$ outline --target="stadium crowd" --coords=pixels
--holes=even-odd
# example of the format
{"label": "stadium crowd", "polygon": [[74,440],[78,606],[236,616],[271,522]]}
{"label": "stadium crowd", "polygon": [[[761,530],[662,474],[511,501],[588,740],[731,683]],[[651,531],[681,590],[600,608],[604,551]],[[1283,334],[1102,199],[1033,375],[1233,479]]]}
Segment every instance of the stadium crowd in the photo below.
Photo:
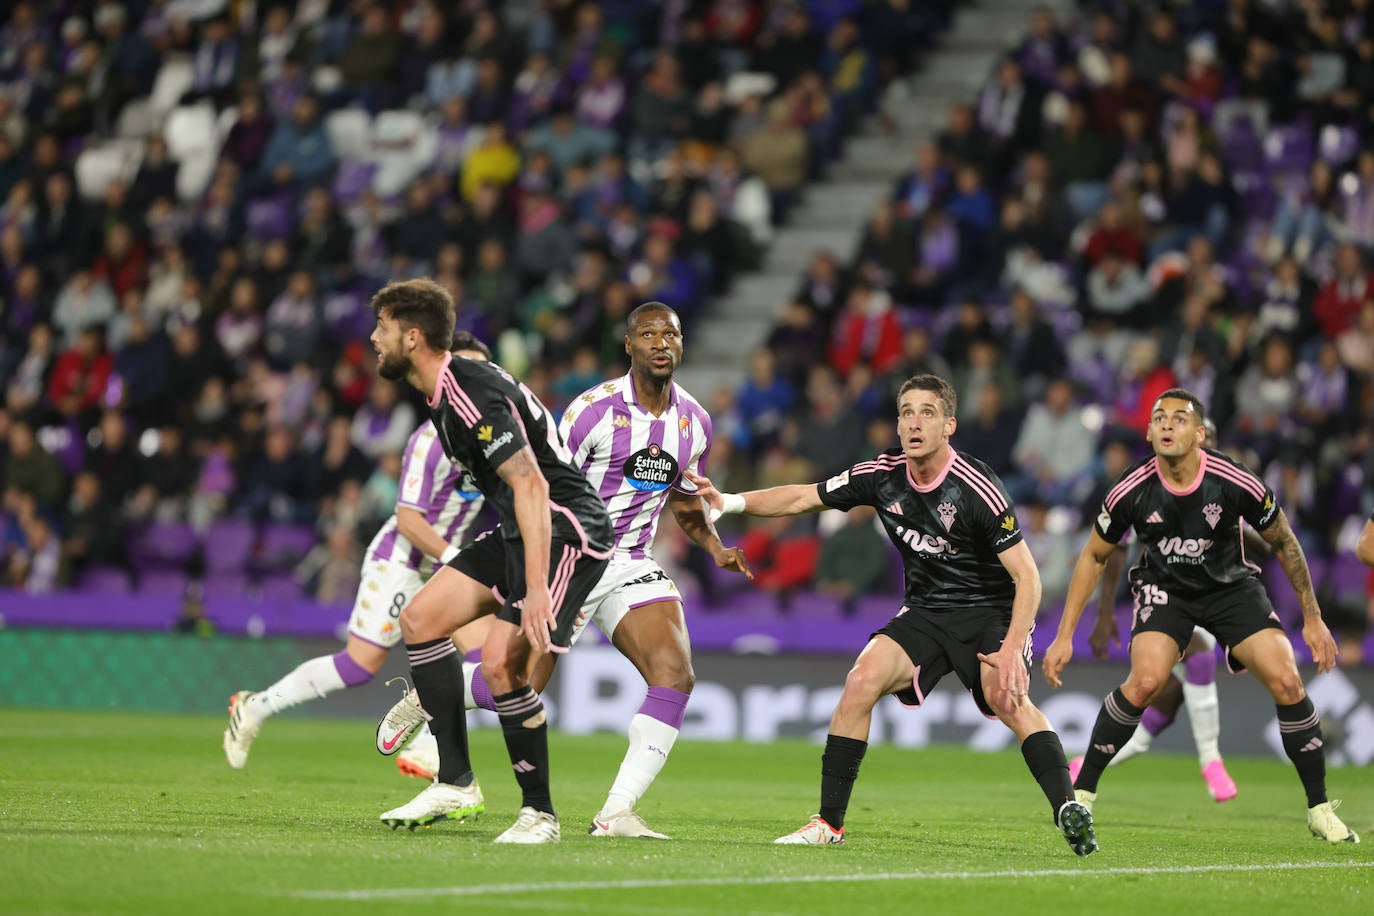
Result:
{"label": "stadium crowd", "polygon": [[[366,300],[385,279],[432,274],[459,302],[459,326],[491,342],[499,359],[553,406],[623,368],[623,316],[645,298],[672,304],[691,328],[765,252],[773,233],[860,127],[888,127],[878,106],[888,85],[917,71],[958,7],[956,0],[692,0],[451,4],[262,0],[16,2],[0,30],[0,441],[7,583],[35,591],[84,583],[91,570],[139,572],[145,531],[251,530],[253,555],[272,559],[263,535],[284,526],[318,531],[301,572],[321,600],[346,602],[356,584],[362,544],[395,504],[397,453],[424,406],[374,374]],[[712,475],[735,490],[827,476],[891,443],[893,394],[906,376],[932,370],[953,379],[962,404],[955,445],[989,461],[1013,490],[1052,602],[1063,595],[1086,517],[1134,455],[1154,396],[1175,384],[1193,389],[1213,408],[1223,445],[1271,482],[1311,555],[1337,557],[1370,508],[1370,385],[1374,364],[1374,151],[1374,5],[1362,0],[1214,0],[1182,4],[1083,0],[1072,23],[1039,11],[975,96],[959,102],[846,251],[817,251],[738,391],[707,392],[718,433]],[[860,512],[822,539],[809,520],[759,520],[743,536],[763,584],[785,593],[814,587],[843,598],[897,587],[879,535]],[[1322,578],[1352,628],[1365,620],[1364,577]]]}

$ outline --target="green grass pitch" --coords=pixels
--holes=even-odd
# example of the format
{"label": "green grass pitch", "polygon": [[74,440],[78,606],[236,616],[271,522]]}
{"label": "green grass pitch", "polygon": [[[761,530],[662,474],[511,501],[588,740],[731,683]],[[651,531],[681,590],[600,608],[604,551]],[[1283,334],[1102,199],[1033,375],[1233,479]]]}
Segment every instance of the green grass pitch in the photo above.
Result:
{"label": "green grass pitch", "polygon": [[914,752],[876,746],[868,754],[849,815],[849,841],[840,848],[783,848],[771,839],[800,825],[817,807],[819,748],[800,742],[758,745],[679,742],[667,770],[639,808],[652,826],[675,837],[672,842],[592,839],[584,833],[623,755],[623,737],[551,735],[555,795],[564,828],[562,844],[542,848],[495,847],[489,841],[514,820],[518,795],[498,733],[474,732],[474,759],[487,799],[487,813],[475,822],[392,832],[376,816],[421,789],[372,750],[372,723],[290,717],[267,723],[245,771],[230,771],[219,750],[220,717],[0,710],[0,912],[20,914],[337,914],[395,912],[682,914],[902,913],[1055,914],[1374,913],[1374,782],[1368,769],[1348,768],[1331,773],[1332,795],[1346,799],[1341,814],[1367,838],[1361,846],[1329,846],[1308,836],[1297,776],[1281,761],[1228,760],[1241,794],[1225,806],[1209,801],[1192,759],[1163,755],[1140,758],[1107,773],[1096,809],[1101,852],[1077,859],[1051,826],[1048,808],[1017,753],[979,754],[947,747]]}

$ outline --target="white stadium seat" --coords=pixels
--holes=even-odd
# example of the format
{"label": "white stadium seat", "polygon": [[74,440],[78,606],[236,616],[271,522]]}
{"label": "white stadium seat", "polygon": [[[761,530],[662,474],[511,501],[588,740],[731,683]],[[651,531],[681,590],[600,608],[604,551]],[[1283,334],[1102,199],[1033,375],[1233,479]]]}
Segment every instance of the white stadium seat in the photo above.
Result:
{"label": "white stadium seat", "polygon": [[167,59],[160,68],[154,83],[150,100],[154,113],[160,116],[169,112],[179,104],[183,95],[191,88],[194,76],[193,64],[188,57],[173,57]]}
{"label": "white stadium seat", "polygon": [[335,155],[340,158],[366,159],[371,149],[372,125],[371,116],[364,110],[356,108],[345,108],[330,113],[325,120],[325,128]]}
{"label": "white stadium seat", "polygon": [[181,160],[192,154],[208,150],[216,154],[220,146],[216,112],[212,105],[206,102],[194,105],[177,107],[168,114],[164,127],[164,135],[172,158]]}

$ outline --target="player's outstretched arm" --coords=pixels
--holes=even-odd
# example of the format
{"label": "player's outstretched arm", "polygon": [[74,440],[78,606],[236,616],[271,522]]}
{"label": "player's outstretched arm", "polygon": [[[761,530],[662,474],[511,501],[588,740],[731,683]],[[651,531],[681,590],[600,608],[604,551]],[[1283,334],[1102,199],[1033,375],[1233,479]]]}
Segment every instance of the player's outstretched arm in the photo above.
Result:
{"label": "player's outstretched arm", "polygon": [[685,493],[674,490],[669,495],[668,503],[679,526],[692,542],[706,550],[712,557],[718,568],[742,572],[750,581],[754,578],[742,549],[725,547],[708,516],[705,502],[699,493]]}
{"label": "player's outstretched arm", "polygon": [[556,626],[549,586],[549,565],[552,530],[547,481],[540,470],[532,450],[526,445],[494,469],[513,492],[516,519],[523,544],[526,581],[526,593],[521,612],[521,629],[530,644],[539,652],[554,651],[550,637]]}
{"label": "player's outstretched arm", "polygon": [[1063,613],[1055,639],[1047,651],[1042,666],[1048,683],[1053,687],[1061,686],[1060,674],[1073,656],[1072,639],[1081,615],[1098,584],[1105,565],[1117,546],[1105,540],[1094,527],[1090,532],[1088,541],[1079,556],[1070,583]]}
{"label": "player's outstretched arm", "polygon": [[1116,597],[1126,566],[1126,548],[1118,546],[1109,557],[1103,568],[1098,592],[1097,617],[1088,641],[1096,658],[1106,659],[1112,643],[1121,645],[1115,611]]}
{"label": "player's outstretched arm", "polygon": [[722,493],[716,489],[709,479],[686,470],[683,475],[698,488],[698,493],[711,508],[710,519],[713,523],[721,514],[740,513],[763,517],[790,516],[820,511],[826,507],[820,498],[817,484],[785,485],[738,494]]}
{"label": "player's outstretched arm", "polygon": [[1296,595],[1303,615],[1303,636],[1321,673],[1328,671],[1334,666],[1336,655],[1336,643],[1321,615],[1303,548],[1293,532],[1284,512],[1280,508],[1274,521],[1260,533],[1273,550],[1273,554],[1280,564]]}
{"label": "player's outstretched arm", "polygon": [[1374,519],[1367,521],[1359,537],[1355,550],[1357,558],[1366,565],[1374,566]]}
{"label": "player's outstretched arm", "polygon": [[998,558],[1013,580],[1015,587],[1012,609],[1012,619],[1006,636],[997,652],[988,655],[978,653],[979,660],[998,670],[999,685],[1016,701],[1027,695],[1029,684],[1029,673],[1022,657],[1040,604],[1042,589],[1038,568],[1027,544],[1023,540],[998,554]]}

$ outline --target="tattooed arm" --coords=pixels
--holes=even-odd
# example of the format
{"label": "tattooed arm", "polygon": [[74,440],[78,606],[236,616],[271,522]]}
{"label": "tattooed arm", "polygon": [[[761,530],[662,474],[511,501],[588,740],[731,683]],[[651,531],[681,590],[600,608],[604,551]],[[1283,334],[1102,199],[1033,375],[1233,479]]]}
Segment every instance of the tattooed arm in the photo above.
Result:
{"label": "tattooed arm", "polygon": [[1331,669],[1335,662],[1336,644],[1321,616],[1307,561],[1301,545],[1293,532],[1284,512],[1280,509],[1274,522],[1259,533],[1273,550],[1273,556],[1279,562],[1297,597],[1303,614],[1303,636],[1320,671],[1324,672]]}

